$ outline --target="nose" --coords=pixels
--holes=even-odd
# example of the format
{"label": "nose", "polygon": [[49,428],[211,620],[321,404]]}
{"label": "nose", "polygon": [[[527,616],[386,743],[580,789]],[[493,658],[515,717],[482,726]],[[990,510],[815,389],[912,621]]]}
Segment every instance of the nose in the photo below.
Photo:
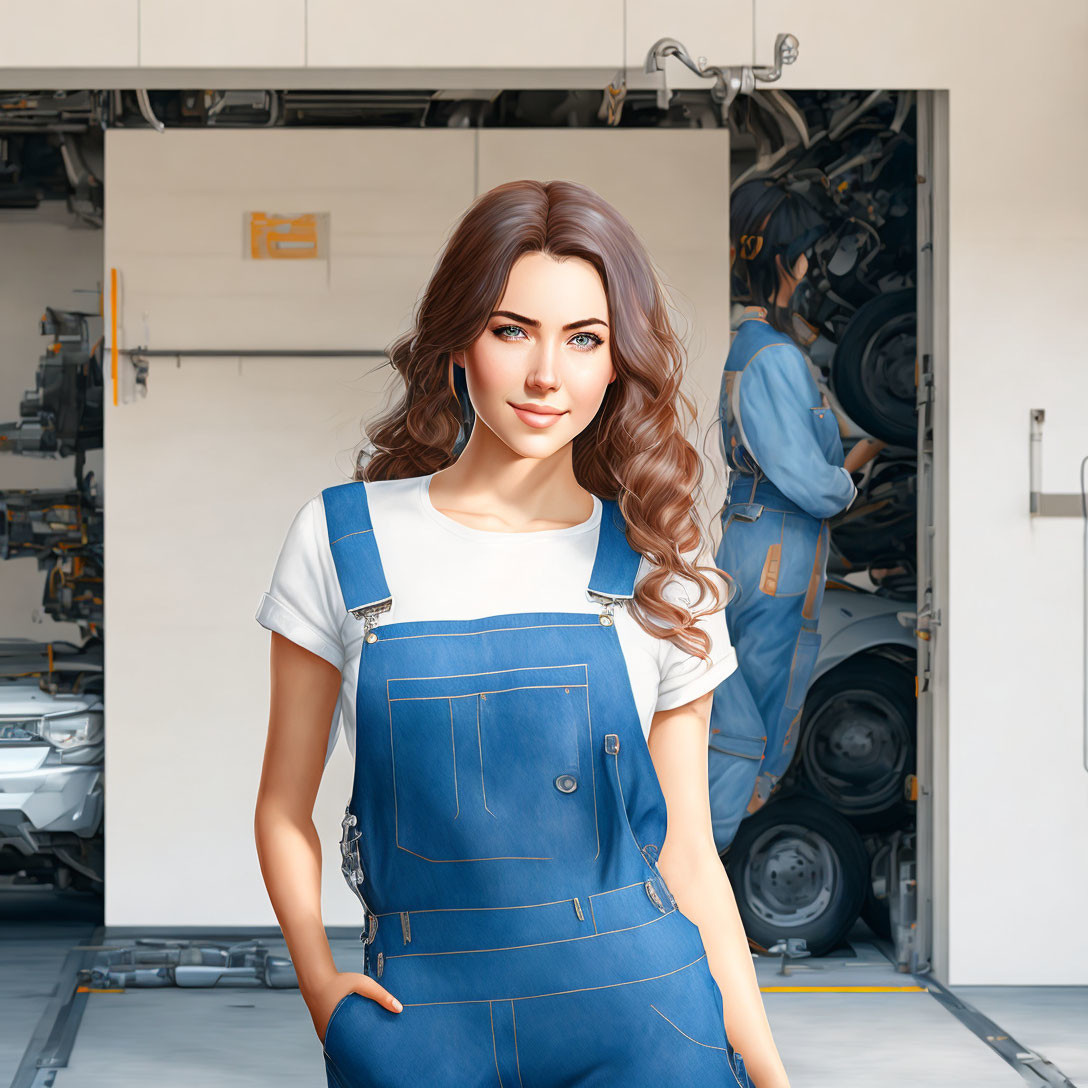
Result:
{"label": "nose", "polygon": [[526,376],[526,388],[543,391],[558,389],[560,382],[556,358],[557,350],[553,345],[541,342],[530,355],[530,364]]}

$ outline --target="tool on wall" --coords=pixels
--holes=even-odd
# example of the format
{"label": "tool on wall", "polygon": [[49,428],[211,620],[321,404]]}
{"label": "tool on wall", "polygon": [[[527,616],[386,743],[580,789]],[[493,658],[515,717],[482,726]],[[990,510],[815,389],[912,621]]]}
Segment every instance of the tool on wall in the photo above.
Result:
{"label": "tool on wall", "polygon": [[644,75],[661,72],[661,84],[658,90],[657,103],[659,109],[668,109],[671,94],[668,88],[664,60],[673,55],[697,75],[714,79],[715,83],[711,90],[711,98],[719,104],[723,124],[727,124],[727,116],[730,105],[738,93],[750,94],[755,90],[757,81],[772,82],[780,79],[783,65],[795,63],[799,48],[799,41],[793,34],[781,33],[775,37],[774,66],[723,66],[708,65],[706,57],[700,56],[694,61],[679,40],[666,37],[658,40],[649,50],[644,65]]}
{"label": "tool on wall", "polygon": [[1083,648],[1084,658],[1082,666],[1083,732],[1082,766],[1088,771],[1088,493],[1085,482],[1085,469],[1088,464],[1088,454],[1083,458],[1080,465],[1080,493],[1042,493],[1042,425],[1045,420],[1045,409],[1032,409],[1030,413],[1030,479],[1029,512],[1034,517],[1070,517],[1081,516],[1084,520],[1083,561]]}

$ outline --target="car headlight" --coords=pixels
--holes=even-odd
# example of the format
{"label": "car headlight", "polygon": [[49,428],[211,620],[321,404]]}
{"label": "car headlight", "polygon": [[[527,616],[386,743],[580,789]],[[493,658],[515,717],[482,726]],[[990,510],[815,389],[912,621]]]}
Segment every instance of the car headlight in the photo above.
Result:
{"label": "car headlight", "polygon": [[84,711],[83,712],[49,716],[43,719],[41,729],[42,738],[62,750],[69,750],[86,746],[100,741],[104,731],[102,711]]}

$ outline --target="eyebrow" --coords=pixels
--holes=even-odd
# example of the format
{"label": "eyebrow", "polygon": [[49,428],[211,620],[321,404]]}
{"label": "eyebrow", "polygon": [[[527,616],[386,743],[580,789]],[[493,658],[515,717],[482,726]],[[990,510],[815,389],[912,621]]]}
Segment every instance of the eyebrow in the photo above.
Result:
{"label": "eyebrow", "polygon": [[[495,311],[489,316],[504,316],[536,328],[540,327],[539,321],[508,311]],[[608,329],[607,323],[600,319],[594,318],[587,318],[563,326],[563,331],[576,329],[587,325],[599,324]]]}

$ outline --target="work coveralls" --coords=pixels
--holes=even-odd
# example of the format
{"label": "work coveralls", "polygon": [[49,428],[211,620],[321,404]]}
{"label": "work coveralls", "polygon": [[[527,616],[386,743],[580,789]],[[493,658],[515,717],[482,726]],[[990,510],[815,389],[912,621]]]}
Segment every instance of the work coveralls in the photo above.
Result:
{"label": "work coveralls", "polygon": [[828,519],[851,504],[858,491],[843,463],[844,453],[838,425],[799,348],[766,321],[766,309],[751,305],[742,310],[725,364],[720,392],[721,453],[730,471],[727,503],[722,513],[723,534],[715,562],[736,583],[725,616],[739,666],[715,691],[710,722],[709,777],[715,841],[720,851],[730,844],[744,816],[760,808],[793,759],[802,705],[821,642],[817,627],[824,593],[829,537]]}
{"label": "work coveralls", "polygon": [[404,1003],[398,1014],[353,991],[332,1012],[322,1046],[330,1088],[616,1085],[651,1088],[678,1085],[752,1088],[741,1057],[726,1037],[722,995],[709,969],[699,929],[679,909],[656,864],[666,831],[665,803],[640,723],[612,613],[633,595],[640,555],[627,542],[618,503],[605,500],[585,611],[515,613],[460,620],[380,622],[392,605],[362,481],[354,481],[322,491],[333,557],[346,608],[364,624],[359,672],[354,780],[341,843],[344,875],[364,906],[363,969]]}

